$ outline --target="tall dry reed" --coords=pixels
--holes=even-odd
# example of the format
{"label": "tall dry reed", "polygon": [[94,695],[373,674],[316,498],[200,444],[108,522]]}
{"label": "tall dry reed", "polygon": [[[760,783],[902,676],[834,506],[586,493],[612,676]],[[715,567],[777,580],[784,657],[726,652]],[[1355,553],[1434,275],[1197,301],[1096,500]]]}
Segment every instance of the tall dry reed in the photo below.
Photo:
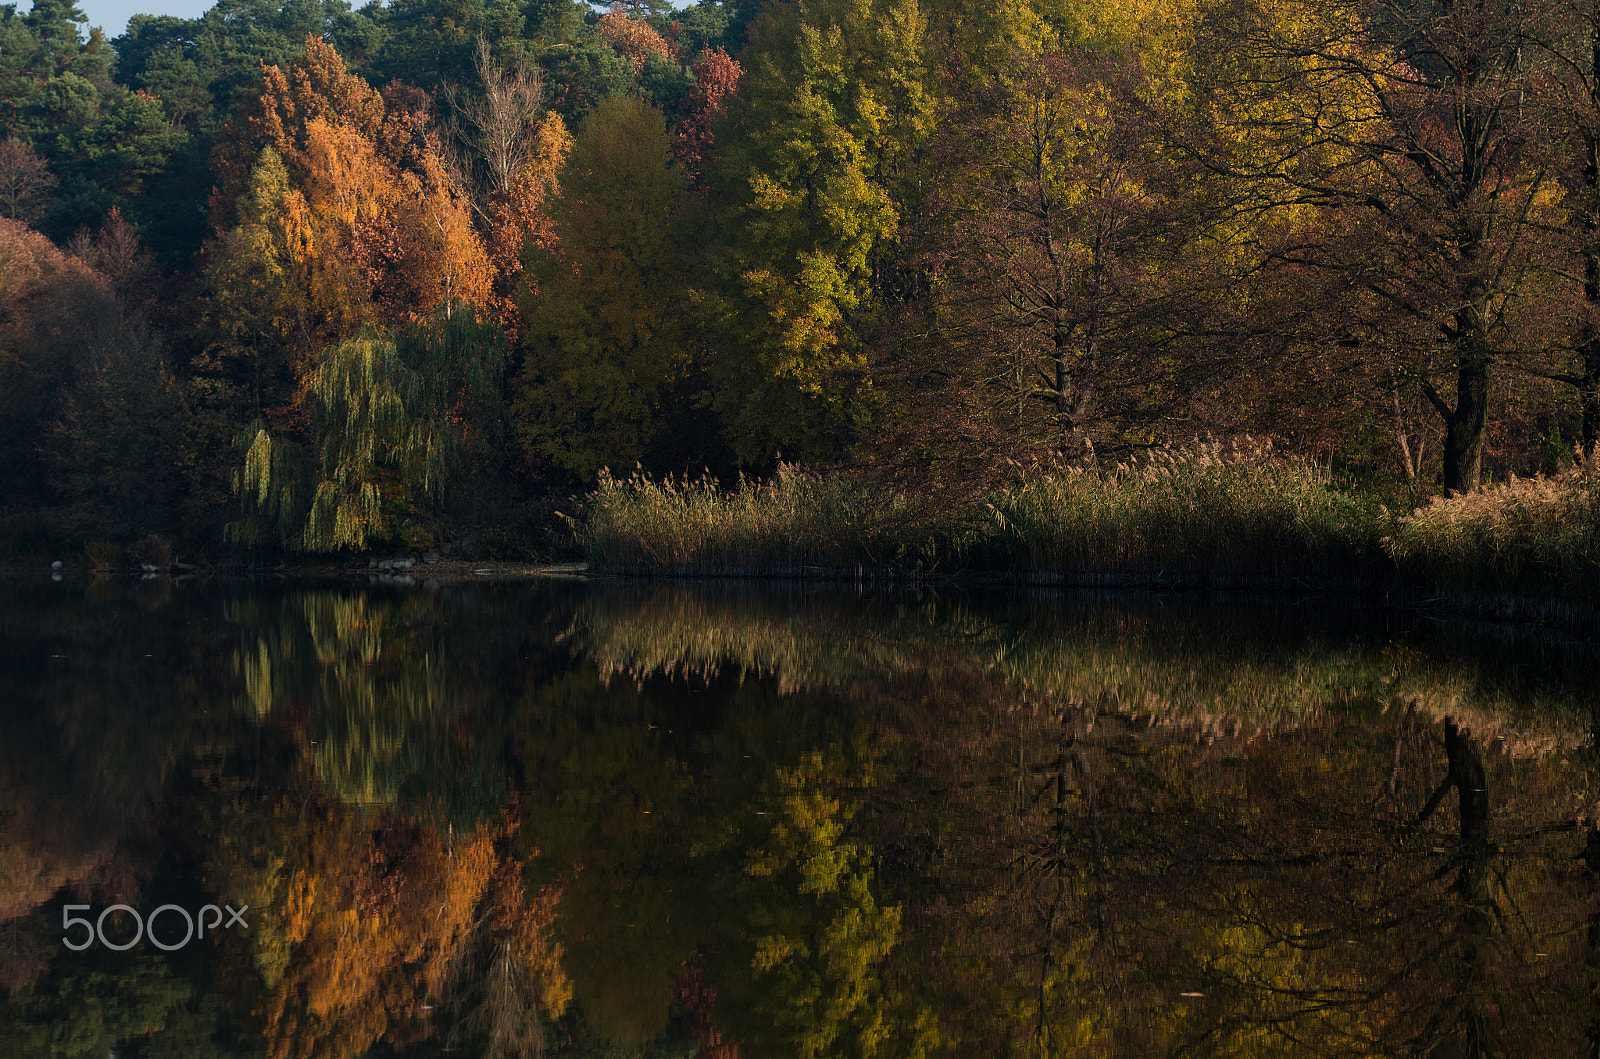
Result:
{"label": "tall dry reed", "polygon": [[1400,521],[1382,544],[1402,575],[1460,593],[1544,596],[1589,603],[1600,600],[1600,459],[1594,453],[1559,476],[1517,479],[1473,493],[1435,500]]}
{"label": "tall dry reed", "polygon": [[1281,576],[1365,574],[1382,559],[1377,542],[1391,525],[1383,507],[1336,491],[1324,470],[1306,459],[1276,456],[1265,443],[1210,443],[1152,454],[1108,469],[1065,465],[1054,471],[1026,471],[984,505],[936,512],[914,503],[910,491],[873,487],[851,476],[818,474],[785,465],[766,483],[746,478],[726,492],[709,480],[602,477],[572,524],[594,563],[605,568],[689,572],[779,572],[801,567],[947,568],[1106,573]]}
{"label": "tall dry reed", "polygon": [[1269,444],[1248,439],[1238,442],[1205,442],[1186,448],[1156,451],[1112,467],[1070,466],[1020,477],[988,504],[994,525],[983,550],[991,563],[1041,570],[1159,571],[1279,577],[1308,574],[1355,576],[1371,573],[1381,558],[1377,545],[1390,520],[1381,504],[1337,490],[1325,468],[1306,458],[1275,455]]}
{"label": "tall dry reed", "polygon": [[776,572],[801,567],[924,567],[937,562],[944,529],[899,491],[877,491],[848,475],[826,475],[783,464],[772,478],[764,482],[742,476],[732,490],[722,490],[713,478],[655,479],[642,473],[622,479],[602,470],[596,490],[585,499],[572,524],[591,561],[599,566],[683,572]]}

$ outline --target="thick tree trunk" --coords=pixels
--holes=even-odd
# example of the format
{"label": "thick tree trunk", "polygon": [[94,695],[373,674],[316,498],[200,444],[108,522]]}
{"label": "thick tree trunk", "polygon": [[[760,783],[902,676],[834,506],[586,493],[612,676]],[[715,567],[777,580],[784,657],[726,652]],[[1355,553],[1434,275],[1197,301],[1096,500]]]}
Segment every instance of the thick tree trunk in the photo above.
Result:
{"label": "thick tree trunk", "polygon": [[1448,495],[1472,492],[1480,487],[1482,475],[1482,456],[1486,433],[1489,386],[1489,358],[1479,350],[1473,349],[1462,352],[1458,361],[1456,403],[1454,409],[1441,408],[1447,428],[1443,454],[1443,486]]}
{"label": "thick tree trunk", "polygon": [[[1584,453],[1591,453],[1600,439],[1600,332],[1591,324],[1586,324],[1581,331],[1579,341],[1582,375],[1579,387],[1582,420],[1581,441]],[[1594,245],[1597,225],[1592,215],[1586,219],[1584,226],[1590,242],[1584,253],[1585,273],[1584,294],[1591,313],[1600,313],[1600,248]],[[1593,186],[1600,176],[1592,165],[1585,170],[1591,182],[1590,195],[1600,194],[1600,188]],[[1590,155],[1594,157],[1596,148],[1591,146]]]}

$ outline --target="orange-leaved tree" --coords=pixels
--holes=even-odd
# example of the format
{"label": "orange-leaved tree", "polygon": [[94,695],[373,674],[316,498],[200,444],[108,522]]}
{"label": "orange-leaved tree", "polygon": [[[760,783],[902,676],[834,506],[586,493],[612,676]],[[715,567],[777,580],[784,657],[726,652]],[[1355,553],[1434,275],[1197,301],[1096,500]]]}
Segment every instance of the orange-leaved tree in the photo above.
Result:
{"label": "orange-leaved tree", "polygon": [[444,165],[428,119],[426,98],[403,88],[382,96],[346,68],[332,46],[308,37],[305,56],[285,70],[265,67],[262,93],[225,132],[213,158],[221,179],[212,209],[220,231],[208,248],[207,274],[216,297],[214,315],[222,357],[257,355],[263,338],[278,346],[280,389],[256,406],[259,414],[299,400],[319,352],[373,324],[397,327],[459,302],[486,307],[494,273],[487,249],[475,229],[465,194]]}
{"label": "orange-leaved tree", "polygon": [[675,58],[673,46],[644,20],[630,17],[621,4],[614,4],[609,13],[601,17],[597,26],[597,33],[633,64],[636,73],[642,70],[649,55],[671,60]]}

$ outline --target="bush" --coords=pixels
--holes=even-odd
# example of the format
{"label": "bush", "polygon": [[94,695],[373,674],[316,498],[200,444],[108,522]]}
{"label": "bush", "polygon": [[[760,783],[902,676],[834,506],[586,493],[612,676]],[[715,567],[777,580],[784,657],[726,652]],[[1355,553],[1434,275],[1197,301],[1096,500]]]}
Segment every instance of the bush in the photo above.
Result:
{"label": "bush", "polygon": [[122,549],[110,541],[101,540],[93,542],[86,547],[85,556],[89,568],[96,573],[112,572],[126,565],[126,556]]}

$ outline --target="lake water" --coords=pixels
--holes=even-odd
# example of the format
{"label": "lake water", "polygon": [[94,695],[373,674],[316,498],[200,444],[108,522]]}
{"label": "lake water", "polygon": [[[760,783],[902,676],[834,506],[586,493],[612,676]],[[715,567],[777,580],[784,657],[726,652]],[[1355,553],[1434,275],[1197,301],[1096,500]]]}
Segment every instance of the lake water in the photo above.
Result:
{"label": "lake water", "polygon": [[1596,654],[1554,636],[1311,601],[1227,601],[1197,596],[874,594],[820,587],[569,582],[422,588],[103,581],[0,585],[0,1057],[666,1056],[671,1057],[1585,1055],[1600,1037],[1600,872]]}

